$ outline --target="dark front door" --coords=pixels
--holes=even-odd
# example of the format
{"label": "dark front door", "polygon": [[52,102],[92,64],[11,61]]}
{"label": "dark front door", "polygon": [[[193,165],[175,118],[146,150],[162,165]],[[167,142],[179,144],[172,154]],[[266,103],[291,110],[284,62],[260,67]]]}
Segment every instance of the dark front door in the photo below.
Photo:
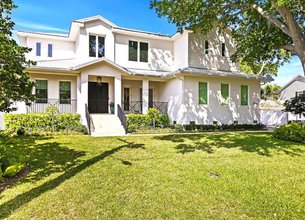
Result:
{"label": "dark front door", "polygon": [[109,88],[108,83],[103,83],[99,84],[95,82],[89,82],[88,87],[88,104],[89,112],[92,113],[108,113],[108,106],[109,92]]}

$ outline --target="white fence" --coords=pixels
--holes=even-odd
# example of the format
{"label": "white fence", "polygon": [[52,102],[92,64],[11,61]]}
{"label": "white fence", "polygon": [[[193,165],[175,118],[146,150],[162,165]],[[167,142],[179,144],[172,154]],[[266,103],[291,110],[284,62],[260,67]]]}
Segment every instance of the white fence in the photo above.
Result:
{"label": "white fence", "polygon": [[290,121],[297,121],[302,120],[300,121],[305,121],[305,117],[303,116],[298,115],[294,115],[290,113],[285,112],[282,110],[275,109],[277,110],[268,109],[270,110],[260,110],[261,123],[267,126],[278,126],[286,124]]}

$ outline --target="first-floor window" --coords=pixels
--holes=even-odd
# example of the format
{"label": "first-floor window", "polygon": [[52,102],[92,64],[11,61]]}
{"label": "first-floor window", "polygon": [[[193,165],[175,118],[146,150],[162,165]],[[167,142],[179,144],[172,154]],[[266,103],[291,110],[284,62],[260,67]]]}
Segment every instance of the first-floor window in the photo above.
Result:
{"label": "first-floor window", "polygon": [[208,104],[208,87],[206,82],[199,82],[199,104]]}
{"label": "first-floor window", "polygon": [[35,92],[36,98],[36,103],[47,103],[48,101],[48,81],[46,80],[36,80]]}
{"label": "first-floor window", "polygon": [[71,104],[71,82],[65,81],[60,81],[60,104]]}
{"label": "first-floor window", "polygon": [[241,105],[248,105],[248,86],[246,85],[241,85]]}
{"label": "first-floor window", "polygon": [[229,84],[221,84],[221,104],[224,105],[228,105],[229,103]]}

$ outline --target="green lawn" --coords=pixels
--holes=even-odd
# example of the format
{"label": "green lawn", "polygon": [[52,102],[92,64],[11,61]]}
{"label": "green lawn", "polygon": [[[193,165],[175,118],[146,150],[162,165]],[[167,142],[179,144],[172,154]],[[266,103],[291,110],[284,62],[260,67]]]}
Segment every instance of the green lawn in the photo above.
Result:
{"label": "green lawn", "polygon": [[11,151],[25,156],[31,167],[31,174],[0,194],[0,218],[19,219],[304,219],[305,213],[305,146],[290,142],[276,140],[268,133],[224,133],[224,134],[152,136],[144,137],[96,138],[80,136],[28,137],[9,139],[1,137],[0,146],[5,146]]}

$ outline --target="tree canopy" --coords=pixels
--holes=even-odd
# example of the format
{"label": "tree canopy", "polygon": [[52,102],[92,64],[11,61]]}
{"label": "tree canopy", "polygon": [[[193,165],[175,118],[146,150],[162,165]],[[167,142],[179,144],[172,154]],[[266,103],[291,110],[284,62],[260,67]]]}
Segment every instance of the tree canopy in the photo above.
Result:
{"label": "tree canopy", "polygon": [[305,71],[305,34],[304,30],[305,18],[305,0],[151,0],[151,8],[155,9],[159,16],[166,16],[170,22],[176,24],[180,29],[189,28],[207,33],[214,27],[224,30],[228,28],[232,30],[232,35],[237,43],[236,53],[232,57],[232,61],[240,61],[243,70],[257,74],[275,74],[279,66],[290,59],[292,55],[297,55],[300,59]]}
{"label": "tree canopy", "polygon": [[21,101],[29,102],[34,99],[34,95],[32,95],[32,91],[34,83],[30,81],[28,74],[25,71],[25,67],[35,63],[27,60],[26,61],[25,54],[31,50],[28,48],[19,46],[16,42],[12,37],[12,30],[14,26],[14,23],[11,19],[11,10],[16,7],[12,0],[0,0],[0,67],[0,111],[8,112],[13,110],[11,106],[12,102]]}

